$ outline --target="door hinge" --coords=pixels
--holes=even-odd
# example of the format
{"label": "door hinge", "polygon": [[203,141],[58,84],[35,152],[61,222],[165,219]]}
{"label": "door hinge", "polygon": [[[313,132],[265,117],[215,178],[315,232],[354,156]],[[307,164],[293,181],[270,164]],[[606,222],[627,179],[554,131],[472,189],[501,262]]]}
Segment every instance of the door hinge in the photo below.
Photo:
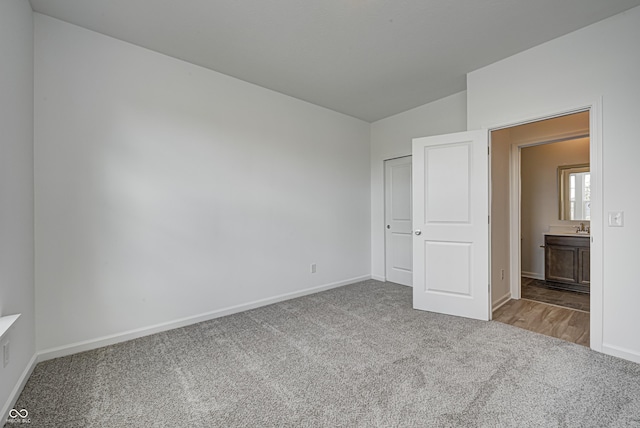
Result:
{"label": "door hinge", "polygon": [[490,214],[488,217],[488,223],[490,226]]}

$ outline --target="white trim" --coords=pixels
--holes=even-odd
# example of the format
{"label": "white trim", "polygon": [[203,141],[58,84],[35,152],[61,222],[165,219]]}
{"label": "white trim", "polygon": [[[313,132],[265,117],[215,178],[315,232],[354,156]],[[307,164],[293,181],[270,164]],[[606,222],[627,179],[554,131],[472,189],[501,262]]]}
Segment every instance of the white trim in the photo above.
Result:
{"label": "white trim", "polygon": [[528,278],[539,280],[543,280],[545,279],[544,274],[541,274],[533,272],[527,272],[523,271],[522,273],[521,271],[521,276]]}
{"label": "white trim", "polygon": [[511,298],[511,293],[507,293],[496,301],[497,302],[494,302],[492,307],[492,311],[494,311],[498,309],[508,302]]}
{"label": "white trim", "polygon": [[[590,111],[590,165],[592,173],[592,177],[591,240],[591,276],[590,291],[591,295],[590,314],[590,347],[597,351],[603,352],[603,263],[603,232],[604,228],[603,199],[602,191],[603,187],[602,124],[602,96],[594,100],[577,100],[574,105],[549,111],[530,114],[488,126],[482,127],[493,131],[585,111]],[[510,179],[510,272],[511,295],[513,299],[521,299],[521,245],[520,238],[521,234],[520,223],[520,147],[529,146],[536,144],[524,142],[519,144],[511,146]],[[563,134],[562,138],[569,138],[570,134]],[[574,133],[579,136],[581,131]]]}
{"label": "white trim", "polygon": [[[376,275],[371,279],[386,281],[386,236],[384,231],[385,225],[385,161],[408,156],[412,156],[412,152],[401,151],[394,147],[392,153],[381,154],[372,159],[372,165],[371,174],[374,175],[376,170],[380,173],[382,190],[381,204],[377,206],[382,214],[382,219],[380,223],[374,222],[374,205],[372,201],[370,214],[371,226],[370,233],[373,241],[373,237],[377,235],[380,226],[382,233],[382,247],[380,251],[382,252],[382,264],[381,268],[383,276]],[[377,255],[379,255],[372,244],[370,253],[371,259],[371,272],[378,270],[378,262]],[[374,186],[371,187],[371,197],[373,198],[375,192]],[[379,279],[384,277],[385,279]]]}
{"label": "white trim", "polygon": [[[556,134],[544,139],[534,139],[522,141],[516,144],[510,144],[511,158],[509,170],[510,172],[510,249],[510,273],[511,279],[510,281],[511,293],[514,299],[521,299],[521,277],[524,276],[544,280],[544,275],[538,276],[534,273],[528,272],[526,276],[525,272],[521,272],[521,242],[520,238],[522,233],[520,225],[521,209],[521,184],[520,177],[521,149],[525,147],[529,147],[546,144],[553,142],[582,137],[589,130],[576,130],[578,131]],[[579,109],[574,109],[564,114],[556,114],[512,125],[511,127],[543,120],[546,120],[582,111],[592,110],[586,107]],[[591,155],[590,159],[595,159]]]}
{"label": "white trim", "polygon": [[365,275],[353,278],[280,295],[213,311],[201,314],[124,332],[53,348],[43,350],[38,353],[38,362],[70,355],[103,347],[153,334],[170,330],[233,314],[295,298],[371,279],[371,275]]}
{"label": "white trim", "polygon": [[602,126],[603,122],[602,109],[602,97],[592,103],[590,107],[590,161],[592,200],[591,204],[590,237],[591,241],[590,254],[590,347],[597,351],[603,352],[604,296],[603,290],[604,284],[604,277],[603,273],[604,259],[603,251],[604,247],[604,209],[603,180],[604,176],[603,169],[603,154],[602,149],[603,141]]}
{"label": "white trim", "polygon": [[[491,130],[483,128],[486,132],[487,138],[487,154],[488,188],[487,192],[488,198],[487,204],[488,208],[488,246],[487,250],[488,254],[488,276],[487,280],[488,284],[488,292],[489,296],[488,303],[489,307],[488,314],[488,319],[489,321],[493,320],[493,312],[499,307],[503,305],[506,301],[496,306],[492,301],[493,297],[492,278],[493,271],[492,232],[493,227],[492,222],[492,217],[493,213],[492,206],[493,188],[492,175],[492,158],[491,154],[493,149],[491,139]],[[505,296],[503,296],[496,302],[501,302]],[[511,293],[509,291],[509,298]]]}
{"label": "white trim", "polygon": [[[589,138],[589,129],[579,129],[573,131],[554,134],[550,137],[542,139],[538,138],[530,138],[521,140],[519,145],[524,146],[534,146],[558,142],[568,141],[577,139],[582,138]],[[548,120],[553,118],[553,117],[542,119],[543,120]]]}
{"label": "white trim", "polygon": [[640,353],[624,348],[604,343],[602,345],[602,352],[606,354],[625,359],[640,364]]}
{"label": "white trim", "polygon": [[401,155],[393,157],[387,158],[386,157],[383,161],[383,165],[384,167],[384,162],[392,160],[400,159],[406,157],[412,157],[412,153],[408,153],[410,154]]}
{"label": "white trim", "polygon": [[382,276],[375,275],[371,275],[371,279],[383,282],[386,282],[386,278]]}
{"label": "white trim", "polygon": [[[576,101],[573,105],[569,105],[564,107],[551,109],[540,112],[532,112],[506,119],[499,122],[481,126],[482,129],[486,128],[490,131],[494,131],[498,130],[540,121],[564,116],[585,111],[590,109],[596,104],[600,103],[601,99],[595,100],[582,100]],[[566,136],[569,134],[557,134]]]}
{"label": "white trim", "polygon": [[509,230],[510,249],[509,253],[510,271],[510,285],[512,298],[517,299],[521,299],[521,236],[520,221],[521,195],[520,172],[520,149],[515,150],[511,145],[510,150],[509,177],[510,181],[509,190],[510,197]]}
{"label": "white trim", "polygon": [[36,352],[32,357],[27,366],[23,372],[14,388],[11,392],[7,400],[0,413],[2,424],[8,419],[10,410],[12,409],[24,388],[36,365],[38,361],[38,355]]}

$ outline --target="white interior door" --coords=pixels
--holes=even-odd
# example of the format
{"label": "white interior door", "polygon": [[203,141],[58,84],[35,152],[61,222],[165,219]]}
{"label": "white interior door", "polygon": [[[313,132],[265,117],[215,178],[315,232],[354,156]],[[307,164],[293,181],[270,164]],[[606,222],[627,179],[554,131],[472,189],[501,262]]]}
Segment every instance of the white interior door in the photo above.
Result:
{"label": "white interior door", "polygon": [[385,161],[385,248],[386,270],[386,280],[392,282],[408,286],[412,285],[413,278],[412,267],[412,182],[412,165],[411,156],[404,157]]}
{"label": "white interior door", "polygon": [[413,306],[417,309],[485,320],[490,320],[489,297],[489,271],[488,130],[481,130],[413,139]]}

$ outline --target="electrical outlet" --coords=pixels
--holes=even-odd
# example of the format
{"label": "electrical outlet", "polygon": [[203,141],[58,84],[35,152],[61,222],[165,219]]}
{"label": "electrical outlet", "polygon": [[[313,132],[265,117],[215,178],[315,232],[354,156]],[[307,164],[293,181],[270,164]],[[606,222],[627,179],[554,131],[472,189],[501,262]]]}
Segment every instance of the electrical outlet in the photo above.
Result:
{"label": "electrical outlet", "polygon": [[311,273],[316,273],[316,265],[317,264],[313,263],[310,268],[311,269]]}
{"label": "electrical outlet", "polygon": [[10,342],[8,341],[2,345],[3,351],[3,367],[5,367],[9,364],[10,358],[10,346],[9,348]]}

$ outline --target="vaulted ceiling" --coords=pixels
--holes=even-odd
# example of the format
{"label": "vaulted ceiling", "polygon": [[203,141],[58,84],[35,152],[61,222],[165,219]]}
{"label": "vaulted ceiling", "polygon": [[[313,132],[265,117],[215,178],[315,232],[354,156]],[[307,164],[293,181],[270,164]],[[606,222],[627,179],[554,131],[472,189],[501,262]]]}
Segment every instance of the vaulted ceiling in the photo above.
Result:
{"label": "vaulted ceiling", "polygon": [[35,11],[301,99],[340,112],[371,122],[466,89],[466,73],[631,8],[640,4],[640,0],[125,0],[30,0]]}

